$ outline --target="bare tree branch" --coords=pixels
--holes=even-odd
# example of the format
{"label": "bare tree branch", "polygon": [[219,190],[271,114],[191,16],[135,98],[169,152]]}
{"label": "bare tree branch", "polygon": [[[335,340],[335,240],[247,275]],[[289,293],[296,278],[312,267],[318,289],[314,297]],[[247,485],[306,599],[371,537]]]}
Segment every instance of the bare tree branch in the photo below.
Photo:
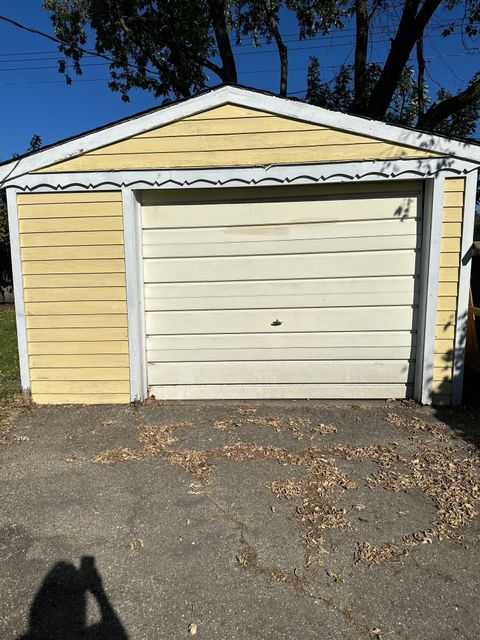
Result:
{"label": "bare tree branch", "polygon": [[425,111],[425,60],[423,50],[423,35],[417,41],[416,49],[418,69],[417,82],[418,106],[418,118],[420,119],[423,115]]}
{"label": "bare tree branch", "polygon": [[369,116],[379,120],[384,117],[396,88],[402,72],[417,41],[423,33],[426,26],[442,0],[425,0],[420,10],[418,11],[420,0],[406,0],[397,32],[392,42],[388,56],[379,79],[372,92],[365,112]]}
{"label": "bare tree branch", "polygon": [[277,45],[280,61],[280,84],[279,95],[286,98],[287,92],[288,68],[288,50],[282,39],[278,26],[277,18],[274,12],[272,11],[271,0],[265,0],[265,5],[269,27]]}
{"label": "bare tree branch", "polygon": [[432,130],[441,122],[455,113],[468,106],[473,102],[480,99],[480,79],[472,82],[465,90],[434,105],[422,116],[418,119],[417,127],[425,129]]}
{"label": "bare tree branch", "polygon": [[356,0],[356,33],[355,56],[354,83],[354,95],[353,110],[359,114],[364,110],[365,102],[366,72],[366,64],[369,33],[369,20],[367,0]]}
{"label": "bare tree branch", "polygon": [[222,67],[215,71],[224,82],[233,83],[237,83],[237,73],[235,60],[232,49],[227,27],[225,13],[225,0],[208,0],[208,5],[220,57],[222,61]]}

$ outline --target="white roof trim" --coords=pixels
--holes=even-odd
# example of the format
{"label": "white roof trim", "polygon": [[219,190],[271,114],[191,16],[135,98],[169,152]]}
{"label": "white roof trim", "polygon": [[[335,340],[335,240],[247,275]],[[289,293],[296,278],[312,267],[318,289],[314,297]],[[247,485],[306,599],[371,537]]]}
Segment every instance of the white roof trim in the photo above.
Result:
{"label": "white roof trim", "polygon": [[446,177],[462,177],[477,171],[478,165],[468,161],[448,158],[448,164],[443,157],[425,158],[419,165],[418,159],[402,159],[363,161],[356,162],[235,167],[214,167],[198,168],[160,169],[78,172],[64,172],[27,174],[11,180],[9,184],[21,190],[30,192],[41,191],[97,189],[104,190],[123,188],[145,189],[154,188],[202,188],[287,185],[294,184],[317,184],[337,182],[349,182],[416,179],[431,178],[440,174]]}
{"label": "white roof trim", "polygon": [[430,134],[336,112],[304,103],[261,93],[236,86],[223,86],[206,93],[186,100],[130,119],[78,137],[12,162],[0,167],[0,184],[9,182],[13,179],[22,175],[71,158],[98,148],[170,123],[206,110],[229,103],[250,108],[268,111],[277,115],[293,118],[358,134],[377,138],[392,143],[414,147],[480,162],[480,146],[473,145]]}

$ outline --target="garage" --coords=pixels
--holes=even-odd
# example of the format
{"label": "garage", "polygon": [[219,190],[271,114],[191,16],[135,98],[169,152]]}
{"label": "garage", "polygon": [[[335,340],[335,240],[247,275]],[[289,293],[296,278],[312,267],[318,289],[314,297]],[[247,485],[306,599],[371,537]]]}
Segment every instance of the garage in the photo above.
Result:
{"label": "garage", "polygon": [[62,141],[0,165],[0,185],[7,195],[22,390],[39,404],[119,404],[145,400],[151,395],[160,400],[243,399],[367,399],[412,398],[424,404],[456,405],[461,401],[476,189],[480,155],[479,145],[345,114],[237,86],[222,86],[173,104],[164,105]]}
{"label": "garage", "polygon": [[179,193],[160,194],[146,191],[142,196],[143,269],[145,285],[145,314],[148,384],[151,393],[160,398],[360,398],[411,397],[413,389],[418,310],[420,252],[422,232],[422,183],[411,182],[400,185],[370,185],[367,189],[351,188],[298,188],[294,187],[257,190],[226,190],[213,196],[196,190],[186,202]]}

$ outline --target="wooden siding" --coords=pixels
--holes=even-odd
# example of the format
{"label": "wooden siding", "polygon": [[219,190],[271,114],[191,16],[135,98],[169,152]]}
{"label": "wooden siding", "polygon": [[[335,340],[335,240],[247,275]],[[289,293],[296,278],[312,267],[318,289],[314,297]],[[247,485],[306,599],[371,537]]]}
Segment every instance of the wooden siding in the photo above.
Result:
{"label": "wooden siding", "polygon": [[130,401],[129,364],[121,192],[70,192],[55,194],[18,194],[18,206],[28,348],[33,400],[38,403],[126,403]]}
{"label": "wooden siding", "polygon": [[455,347],[457,301],[461,254],[460,249],[461,243],[465,182],[464,178],[447,178],[445,182],[444,203],[442,221],[442,237],[441,246],[439,287],[436,324],[436,333],[433,378],[433,404],[451,404],[451,396]]}
{"label": "wooden siding", "polygon": [[40,172],[170,168],[177,167],[238,166],[278,163],[293,163],[345,161],[415,157],[432,157],[440,154],[430,151],[392,143],[272,114],[268,112],[231,105],[224,105],[86,153],[40,170]]}

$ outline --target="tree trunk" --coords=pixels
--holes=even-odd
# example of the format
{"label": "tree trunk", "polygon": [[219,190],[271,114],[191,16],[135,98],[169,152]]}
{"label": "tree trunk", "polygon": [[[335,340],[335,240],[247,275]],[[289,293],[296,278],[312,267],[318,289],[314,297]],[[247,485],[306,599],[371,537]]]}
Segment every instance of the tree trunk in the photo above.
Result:
{"label": "tree trunk", "polygon": [[226,22],[225,13],[225,0],[208,0],[210,15],[220,57],[222,61],[222,66],[217,72],[224,83],[229,83],[236,84],[238,81],[236,65],[231,45]]}
{"label": "tree trunk", "polygon": [[425,62],[423,50],[423,35],[417,41],[416,49],[418,69],[417,84],[418,113],[418,120],[422,117],[425,112]]}
{"label": "tree trunk", "polygon": [[279,95],[283,97],[287,97],[288,66],[288,50],[282,39],[278,26],[277,18],[272,9],[270,0],[265,0],[265,5],[270,29],[276,43],[279,54],[280,62],[280,80]]}
{"label": "tree trunk", "polygon": [[417,12],[420,0],[406,0],[399,26],[388,55],[380,77],[373,90],[365,114],[376,119],[382,119],[389,106],[402,72],[406,65],[412,50],[416,42],[422,35],[426,26],[437,8],[441,4],[441,0],[425,0],[421,9]]}
{"label": "tree trunk", "polygon": [[365,105],[366,69],[366,63],[368,44],[368,38],[369,18],[368,13],[367,0],[356,0],[356,33],[355,56],[354,81],[354,94],[353,111],[360,114],[364,111]]}
{"label": "tree trunk", "polygon": [[469,85],[464,91],[454,96],[448,98],[434,105],[418,120],[417,127],[425,129],[432,130],[441,122],[458,111],[468,106],[473,102],[480,99],[480,80],[476,80]]}

